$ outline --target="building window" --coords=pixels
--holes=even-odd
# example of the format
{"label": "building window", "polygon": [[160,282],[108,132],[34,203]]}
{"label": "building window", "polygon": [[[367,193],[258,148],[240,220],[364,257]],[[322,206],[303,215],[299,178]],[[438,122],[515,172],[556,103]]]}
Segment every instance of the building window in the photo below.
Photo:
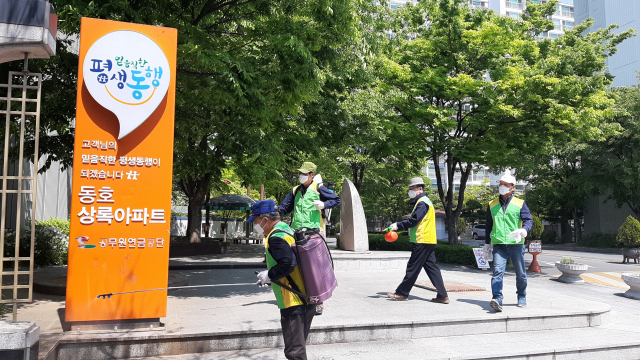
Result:
{"label": "building window", "polygon": [[512,18],[516,19],[520,19],[520,14],[518,13],[510,12],[506,12],[506,15]]}
{"label": "building window", "polygon": [[565,6],[561,6],[561,12],[562,16],[570,17],[574,17],[574,9],[573,7]]}
{"label": "building window", "polygon": [[459,184],[455,184],[454,186],[454,190],[457,191],[461,190],[460,189],[460,185]]}
{"label": "building window", "polygon": [[430,188],[433,189],[437,189],[438,188],[437,184],[431,184]]}
{"label": "building window", "polygon": [[557,19],[553,19],[554,27],[555,25],[555,30],[562,30],[562,28],[561,21]]}
{"label": "building window", "polygon": [[516,190],[524,190],[524,185],[516,185]]}
{"label": "building window", "polygon": [[391,9],[398,9],[399,6],[398,3],[391,3],[390,5]]}
{"label": "building window", "polygon": [[552,39],[556,39],[558,36],[558,34],[550,34],[550,36]]}
{"label": "building window", "polygon": [[567,31],[569,31],[573,29],[573,22],[571,21],[562,21],[564,30]]}
{"label": "building window", "polygon": [[519,9],[523,9],[523,1],[521,0],[505,0],[506,2],[506,7],[508,8]]}

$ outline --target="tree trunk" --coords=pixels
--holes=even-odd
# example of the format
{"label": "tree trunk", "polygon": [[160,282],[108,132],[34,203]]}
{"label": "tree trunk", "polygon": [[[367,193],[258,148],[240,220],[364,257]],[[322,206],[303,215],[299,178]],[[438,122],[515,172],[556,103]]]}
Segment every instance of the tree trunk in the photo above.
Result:
{"label": "tree trunk", "polygon": [[582,242],[582,226],[580,218],[577,211],[574,211],[573,217],[574,221],[575,240],[577,244],[581,244]]}
{"label": "tree trunk", "polygon": [[567,243],[571,242],[572,238],[571,227],[568,220],[564,219],[566,220],[562,220],[561,225],[561,242],[563,243]]}
{"label": "tree trunk", "polygon": [[188,219],[186,235],[190,242],[195,243],[200,242],[202,218],[202,207],[209,189],[209,185],[212,177],[212,173],[206,173],[197,178],[190,178],[179,181],[180,188],[188,198]]}
{"label": "tree trunk", "polygon": [[209,237],[210,231],[210,194],[211,193],[207,192],[205,200],[205,207],[206,211],[205,214],[205,220],[204,235],[205,237]]}

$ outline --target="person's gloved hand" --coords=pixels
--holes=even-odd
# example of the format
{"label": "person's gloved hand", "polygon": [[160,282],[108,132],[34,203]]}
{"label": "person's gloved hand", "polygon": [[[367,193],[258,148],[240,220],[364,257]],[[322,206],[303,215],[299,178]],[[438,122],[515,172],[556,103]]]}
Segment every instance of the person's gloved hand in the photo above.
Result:
{"label": "person's gloved hand", "polygon": [[398,229],[397,223],[395,223],[391,224],[388,228],[389,229],[392,231],[397,231]]}
{"label": "person's gloved hand", "polygon": [[490,262],[493,261],[493,246],[490,244],[485,244],[483,247],[483,251],[485,260]]}
{"label": "person's gloved hand", "polygon": [[508,235],[508,238],[511,238],[516,239],[516,243],[518,243],[522,241],[528,234],[526,230],[527,229],[521,228],[515,230]]}
{"label": "person's gloved hand", "polygon": [[313,203],[317,210],[321,210],[325,208],[324,202],[323,202],[320,200],[314,200]]}
{"label": "person's gloved hand", "polygon": [[270,279],[268,275],[268,270],[266,270],[259,272],[257,275],[258,280],[256,283],[257,285],[261,287],[268,286],[268,284],[270,281]]}

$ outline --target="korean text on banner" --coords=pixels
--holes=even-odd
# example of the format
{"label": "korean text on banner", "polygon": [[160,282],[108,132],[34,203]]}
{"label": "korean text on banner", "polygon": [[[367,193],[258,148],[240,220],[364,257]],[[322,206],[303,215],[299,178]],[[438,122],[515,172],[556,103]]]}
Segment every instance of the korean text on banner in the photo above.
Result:
{"label": "korean text on banner", "polygon": [[177,34],[175,29],[87,18],[83,18],[81,25],[72,196],[65,320],[72,322],[166,317],[167,290],[129,294],[107,301],[97,300],[97,294],[167,287],[171,204]]}

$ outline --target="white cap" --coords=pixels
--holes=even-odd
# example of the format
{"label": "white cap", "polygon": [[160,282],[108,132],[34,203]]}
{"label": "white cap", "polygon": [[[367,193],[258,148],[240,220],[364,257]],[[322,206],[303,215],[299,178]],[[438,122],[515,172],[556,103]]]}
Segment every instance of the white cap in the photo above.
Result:
{"label": "white cap", "polygon": [[410,181],[409,187],[416,185],[425,185],[425,184],[424,180],[420,177],[413,177],[415,178],[411,178]]}
{"label": "white cap", "polygon": [[516,184],[516,178],[512,175],[511,174],[510,170],[506,170],[504,174],[500,179],[499,181],[503,181],[514,185]]}
{"label": "white cap", "polygon": [[316,174],[313,179],[313,183],[314,182],[318,184],[322,184],[323,182],[322,178],[320,174]]}

